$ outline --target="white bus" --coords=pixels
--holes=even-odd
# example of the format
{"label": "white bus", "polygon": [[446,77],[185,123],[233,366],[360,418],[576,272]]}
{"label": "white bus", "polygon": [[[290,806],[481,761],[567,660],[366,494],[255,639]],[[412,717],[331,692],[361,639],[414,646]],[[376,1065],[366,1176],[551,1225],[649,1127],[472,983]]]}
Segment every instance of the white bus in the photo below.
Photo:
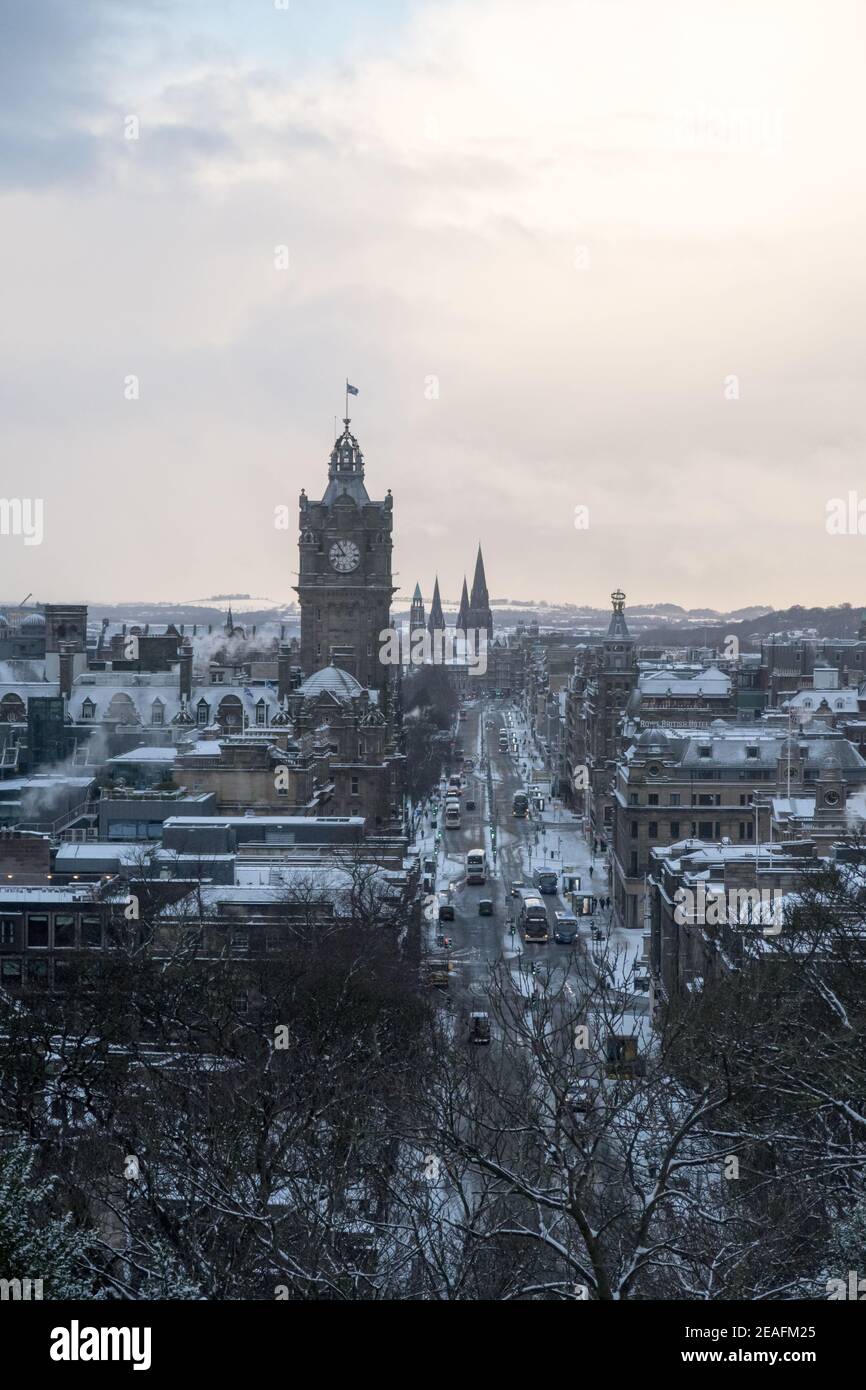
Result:
{"label": "white bus", "polygon": [[449,829],[460,828],[461,823],[460,806],[459,801],[454,800],[447,803],[445,809],[445,826]]}
{"label": "white bus", "polygon": [[466,868],[466,883],[471,884],[482,884],[487,882],[487,867],[486,852],[482,847],[467,852],[465,860]]}

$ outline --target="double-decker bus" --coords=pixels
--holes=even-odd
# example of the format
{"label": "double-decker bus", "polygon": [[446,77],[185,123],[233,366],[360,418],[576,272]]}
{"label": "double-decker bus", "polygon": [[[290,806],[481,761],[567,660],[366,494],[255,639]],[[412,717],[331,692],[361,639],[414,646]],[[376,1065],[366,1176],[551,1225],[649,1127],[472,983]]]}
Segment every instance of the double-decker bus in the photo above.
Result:
{"label": "double-decker bus", "polygon": [[519,919],[520,928],[526,942],[547,943],[549,939],[549,924],[546,908],[541,898],[527,893],[522,900]]}
{"label": "double-decker bus", "polygon": [[476,848],[468,851],[465,859],[467,884],[482,884],[487,882],[487,866],[486,853],[483,848]]}
{"label": "double-decker bus", "polygon": [[514,817],[520,818],[524,818],[528,815],[529,805],[529,799],[526,791],[519,791],[514,793],[512,805],[512,813]]}

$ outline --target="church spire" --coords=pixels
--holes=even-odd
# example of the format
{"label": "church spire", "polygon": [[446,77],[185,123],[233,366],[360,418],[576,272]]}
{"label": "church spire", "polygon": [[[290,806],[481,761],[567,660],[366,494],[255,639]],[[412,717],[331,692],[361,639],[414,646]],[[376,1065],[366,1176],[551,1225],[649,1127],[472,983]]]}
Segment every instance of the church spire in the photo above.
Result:
{"label": "church spire", "polygon": [[489,602],[482,551],[479,543],[470,600],[471,609],[482,609],[487,607]]}
{"label": "church spire", "polygon": [[441,603],[438,575],[435,578],[433,594],[428,625],[428,630],[432,637],[434,633],[443,631],[445,627],[445,621]]}
{"label": "church spire", "polygon": [[469,625],[469,599],[467,581],[465,575],[464,577],[460,605],[457,617],[456,626],[460,631],[465,631]]}
{"label": "church spire", "polygon": [[479,543],[469,606],[468,626],[478,631],[486,631],[488,639],[492,639],[493,629],[493,621],[490,606],[482,553]]}

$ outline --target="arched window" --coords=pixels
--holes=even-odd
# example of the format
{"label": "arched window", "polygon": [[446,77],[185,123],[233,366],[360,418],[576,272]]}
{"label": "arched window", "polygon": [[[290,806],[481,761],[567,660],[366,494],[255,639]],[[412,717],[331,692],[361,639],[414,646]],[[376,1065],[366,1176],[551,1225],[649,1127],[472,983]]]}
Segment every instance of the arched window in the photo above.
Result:
{"label": "arched window", "polygon": [[265,700],[261,699],[256,703],[255,710],[256,725],[263,726],[267,724],[267,708]]}
{"label": "arched window", "polygon": [[17,694],[10,692],[3,696],[0,702],[0,722],[26,722],[26,711],[23,701]]}
{"label": "arched window", "polygon": [[162,726],[165,722],[165,706],[162,700],[157,697],[153,701],[151,709],[151,721],[153,726]]}

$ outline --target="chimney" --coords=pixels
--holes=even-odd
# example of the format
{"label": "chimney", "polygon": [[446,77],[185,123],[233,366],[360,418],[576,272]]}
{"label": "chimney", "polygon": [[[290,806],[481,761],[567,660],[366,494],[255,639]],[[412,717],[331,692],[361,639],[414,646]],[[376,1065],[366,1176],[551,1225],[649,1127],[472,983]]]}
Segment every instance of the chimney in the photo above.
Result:
{"label": "chimney", "polygon": [[179,691],[181,698],[187,701],[191,701],[192,683],[193,649],[189,639],[185,639],[181,648],[179,667]]}
{"label": "chimney", "polygon": [[74,670],[74,643],[60,643],[59,662],[59,674],[60,694],[67,702],[71,697]]}
{"label": "chimney", "polygon": [[290,645],[284,642],[280,645],[278,660],[278,697],[281,703],[291,690],[291,664],[292,654]]}

